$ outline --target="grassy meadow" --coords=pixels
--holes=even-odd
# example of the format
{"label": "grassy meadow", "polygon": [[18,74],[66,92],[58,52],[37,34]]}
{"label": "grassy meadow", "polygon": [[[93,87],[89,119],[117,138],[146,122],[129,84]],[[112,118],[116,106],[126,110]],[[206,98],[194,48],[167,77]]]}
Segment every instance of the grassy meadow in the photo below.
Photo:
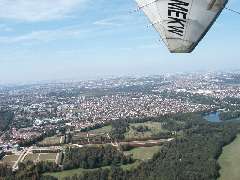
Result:
{"label": "grassy meadow", "polygon": [[224,147],[223,152],[219,159],[219,163],[221,167],[220,174],[221,175],[219,179],[217,180],[240,180],[240,135],[237,136],[237,137],[231,144]]}

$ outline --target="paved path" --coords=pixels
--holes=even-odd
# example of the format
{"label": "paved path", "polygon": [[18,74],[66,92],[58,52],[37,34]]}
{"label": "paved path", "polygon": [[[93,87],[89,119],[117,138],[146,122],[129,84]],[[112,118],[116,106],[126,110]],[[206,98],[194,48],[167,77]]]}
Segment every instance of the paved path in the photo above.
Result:
{"label": "paved path", "polygon": [[14,164],[12,168],[14,172],[15,171],[18,169],[18,165],[20,161],[21,162],[25,159],[26,155],[30,152],[31,148],[27,148],[29,149],[25,149],[20,155],[18,159]]}

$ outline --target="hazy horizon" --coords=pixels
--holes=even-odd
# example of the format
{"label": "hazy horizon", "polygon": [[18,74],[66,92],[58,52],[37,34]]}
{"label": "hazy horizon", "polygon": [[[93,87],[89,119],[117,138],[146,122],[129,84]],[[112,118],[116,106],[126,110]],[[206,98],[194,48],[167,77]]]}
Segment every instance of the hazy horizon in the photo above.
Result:
{"label": "hazy horizon", "polygon": [[51,79],[37,79],[33,80],[7,81],[9,82],[0,81],[0,86],[12,86],[25,85],[44,84],[60,83],[83,82],[91,81],[108,80],[122,78],[120,79],[129,78],[139,78],[146,77],[163,76],[167,76],[176,75],[181,74],[179,75],[190,74],[198,74],[200,75],[212,73],[212,74],[217,73],[240,73],[240,69],[230,69],[226,70],[225,68],[225,70],[205,71],[191,71],[173,72],[169,72],[157,73],[133,74],[124,74],[110,75],[106,75],[90,77],[86,77],[76,78],[77,77],[71,78],[64,78],[60,79],[55,78]]}

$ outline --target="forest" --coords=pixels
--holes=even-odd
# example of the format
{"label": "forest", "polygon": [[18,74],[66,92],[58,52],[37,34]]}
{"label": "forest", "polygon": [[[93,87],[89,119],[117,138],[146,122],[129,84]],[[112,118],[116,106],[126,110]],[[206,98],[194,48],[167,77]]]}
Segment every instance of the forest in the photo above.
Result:
{"label": "forest", "polygon": [[[91,169],[91,171],[85,171],[80,174],[65,178],[67,180],[172,180],[176,179],[181,180],[216,180],[219,176],[219,171],[220,167],[217,161],[222,151],[222,147],[233,141],[238,133],[238,128],[240,125],[237,121],[233,122],[212,123],[204,120],[201,113],[188,113],[184,114],[167,115],[162,117],[152,118],[152,121],[164,123],[165,128],[171,131],[177,131],[175,140],[164,144],[161,148],[159,152],[154,155],[152,159],[139,163],[137,167],[124,169],[120,165],[132,163],[131,157],[127,157],[111,146],[103,146],[78,149],[80,148],[72,148],[66,149],[66,154],[63,161],[64,169],[80,168]],[[13,174],[7,167],[0,168],[5,170],[0,171],[0,176],[10,180],[17,179],[33,179],[52,180],[57,178],[48,175],[46,176],[41,175],[45,172],[49,172],[60,171],[56,165],[52,164],[46,164],[42,163],[36,164],[31,164],[29,161],[28,164],[22,164],[20,170]],[[116,121],[114,127],[114,132],[116,137],[120,135],[128,127],[128,123],[149,121],[149,117],[145,119],[139,119],[127,120],[123,122]],[[120,123],[123,125],[121,129]],[[102,168],[107,166],[110,168]]]}

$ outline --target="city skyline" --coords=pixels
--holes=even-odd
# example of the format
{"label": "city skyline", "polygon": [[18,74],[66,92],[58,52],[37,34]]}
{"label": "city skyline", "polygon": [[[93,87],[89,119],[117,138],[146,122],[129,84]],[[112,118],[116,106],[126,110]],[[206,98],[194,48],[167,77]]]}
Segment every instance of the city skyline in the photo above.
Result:
{"label": "city skyline", "polygon": [[[27,1],[19,0],[12,2],[6,0],[2,0],[0,6],[0,83],[28,82],[46,80],[73,79],[88,79],[106,76],[140,75],[159,74],[169,72],[209,71],[239,69],[240,67],[238,60],[239,56],[238,49],[238,42],[240,39],[238,36],[240,25],[237,21],[239,16],[226,10],[224,10],[214,26],[192,54],[170,54],[165,46],[159,40],[159,36],[152,27],[146,27],[150,24],[142,12],[129,13],[137,8],[136,4],[134,0],[130,0],[123,2],[119,0],[108,2],[101,0],[95,2],[88,0],[60,0],[53,2],[48,0],[36,1]],[[240,9],[240,2],[233,0],[227,6],[234,9]]]}

